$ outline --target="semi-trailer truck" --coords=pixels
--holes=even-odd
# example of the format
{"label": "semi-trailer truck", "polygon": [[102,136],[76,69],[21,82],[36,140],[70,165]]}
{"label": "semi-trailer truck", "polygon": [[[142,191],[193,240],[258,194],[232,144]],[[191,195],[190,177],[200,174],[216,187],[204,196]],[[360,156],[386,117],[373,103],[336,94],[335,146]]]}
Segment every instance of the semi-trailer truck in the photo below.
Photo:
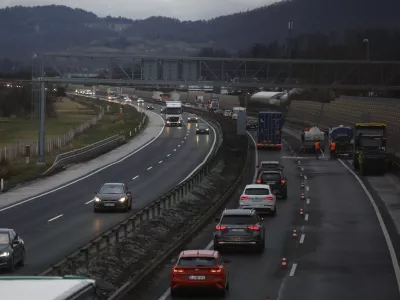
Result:
{"label": "semi-trailer truck", "polygon": [[281,149],[282,145],[282,132],[281,132],[283,125],[284,119],[281,112],[262,111],[258,113],[258,129],[257,146],[259,149],[264,148],[270,148]]}

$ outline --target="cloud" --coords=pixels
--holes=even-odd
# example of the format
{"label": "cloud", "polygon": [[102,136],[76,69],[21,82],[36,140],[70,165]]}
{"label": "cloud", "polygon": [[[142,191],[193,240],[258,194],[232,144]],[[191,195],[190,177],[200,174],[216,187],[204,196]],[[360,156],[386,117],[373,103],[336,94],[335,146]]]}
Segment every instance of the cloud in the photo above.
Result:
{"label": "cloud", "polygon": [[208,19],[219,16],[252,9],[279,1],[280,0],[79,0],[8,0],[0,0],[0,7],[14,6],[19,5],[27,6],[59,4],[60,5],[66,5],[75,8],[79,8],[93,12],[101,17],[109,15],[116,17],[120,16],[132,19],[141,19],[153,16],[164,16],[176,18],[182,20],[189,20]]}

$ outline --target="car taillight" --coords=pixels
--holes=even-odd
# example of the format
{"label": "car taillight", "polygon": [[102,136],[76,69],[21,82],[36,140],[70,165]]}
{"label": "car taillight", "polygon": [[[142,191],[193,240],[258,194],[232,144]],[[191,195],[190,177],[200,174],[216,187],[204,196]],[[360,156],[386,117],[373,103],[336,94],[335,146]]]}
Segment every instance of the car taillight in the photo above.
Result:
{"label": "car taillight", "polygon": [[182,273],[185,271],[183,269],[175,268],[173,269],[173,273]]}
{"label": "car taillight", "polygon": [[216,230],[224,230],[228,227],[224,226],[217,225],[216,228]]}
{"label": "car taillight", "polygon": [[281,184],[285,184],[287,182],[285,180],[281,180]]}
{"label": "car taillight", "polygon": [[258,226],[248,226],[248,229],[256,231],[260,230],[260,227]]}
{"label": "car taillight", "polygon": [[257,180],[257,183],[260,184],[261,182],[261,180]]}
{"label": "car taillight", "polygon": [[247,196],[241,196],[241,200],[247,200],[250,198]]}
{"label": "car taillight", "polygon": [[221,273],[222,271],[222,269],[220,268],[216,269],[211,269],[210,272],[213,273]]}
{"label": "car taillight", "polygon": [[273,196],[265,196],[264,199],[267,200],[273,200],[274,199]]}

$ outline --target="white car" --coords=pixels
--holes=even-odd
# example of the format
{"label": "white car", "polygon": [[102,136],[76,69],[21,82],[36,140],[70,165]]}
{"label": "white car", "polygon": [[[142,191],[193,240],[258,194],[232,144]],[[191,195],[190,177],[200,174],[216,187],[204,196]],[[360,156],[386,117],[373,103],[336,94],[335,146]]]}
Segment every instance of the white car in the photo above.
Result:
{"label": "white car", "polygon": [[188,107],[189,108],[193,106],[189,103],[185,103],[184,106],[184,107]]}
{"label": "white car", "polygon": [[272,192],[270,186],[266,184],[251,184],[246,186],[240,198],[240,208],[245,209],[254,209],[261,212],[269,212],[275,215],[277,211],[276,206],[276,196]]}
{"label": "white car", "polygon": [[143,104],[144,102],[145,101],[141,98],[138,98],[137,103],[139,104]]}
{"label": "white car", "polygon": [[225,110],[223,114],[225,117],[230,117],[232,113],[232,110]]}

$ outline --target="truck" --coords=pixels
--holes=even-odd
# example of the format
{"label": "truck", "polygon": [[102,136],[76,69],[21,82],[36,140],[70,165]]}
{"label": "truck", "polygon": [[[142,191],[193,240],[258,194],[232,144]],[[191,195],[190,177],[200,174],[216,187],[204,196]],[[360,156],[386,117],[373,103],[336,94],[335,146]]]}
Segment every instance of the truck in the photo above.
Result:
{"label": "truck", "polygon": [[300,151],[303,152],[311,152],[315,151],[315,143],[317,140],[320,144],[320,146],[323,150],[325,146],[325,132],[319,128],[315,126],[309,128],[305,128],[305,130],[301,132],[301,142]]}
{"label": "truck", "polygon": [[210,111],[214,111],[218,109],[219,109],[219,102],[215,101],[211,101],[208,106],[209,110]]}
{"label": "truck", "polygon": [[181,101],[166,101],[166,106],[163,112],[164,114],[165,112],[165,118],[167,122],[166,126],[173,126],[182,127],[183,123],[182,116],[183,110],[183,106]]}
{"label": "truck", "polygon": [[329,140],[336,143],[336,154],[337,156],[341,156],[345,155],[352,156],[353,150],[353,146],[352,142],[353,136],[353,127],[349,126],[340,125],[335,127],[330,127],[328,132]]}
{"label": "truck", "polygon": [[180,101],[180,93],[176,91],[174,91],[170,93],[170,100],[173,101]]}
{"label": "truck", "polygon": [[237,120],[238,112],[241,111],[245,111],[246,113],[246,108],[244,107],[233,107],[232,111],[233,111],[231,116],[232,118],[232,120]]}
{"label": "truck", "polygon": [[353,153],[354,151],[353,160],[353,165],[356,170],[359,170],[362,175],[382,175],[386,173],[388,162],[388,157],[386,148],[387,138],[387,126],[383,123],[355,123],[353,129],[354,136]]}
{"label": "truck", "polygon": [[152,99],[156,101],[160,101],[161,100],[161,96],[163,93],[164,92],[154,91],[153,92]]}
{"label": "truck", "polygon": [[281,112],[261,111],[258,114],[258,127],[257,148],[260,149],[270,148],[281,149],[282,145],[282,129],[284,120],[283,116]]}

